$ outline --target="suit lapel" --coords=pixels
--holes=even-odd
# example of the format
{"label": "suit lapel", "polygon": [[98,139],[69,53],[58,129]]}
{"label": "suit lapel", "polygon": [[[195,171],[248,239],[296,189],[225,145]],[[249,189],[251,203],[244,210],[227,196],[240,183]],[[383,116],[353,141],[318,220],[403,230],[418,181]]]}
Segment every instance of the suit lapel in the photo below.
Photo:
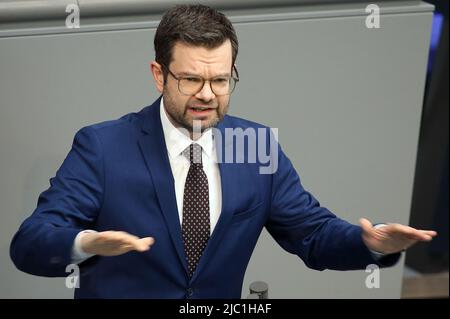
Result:
{"label": "suit lapel", "polygon": [[174,180],[169,161],[162,127],[160,119],[160,98],[144,112],[142,127],[144,133],[139,140],[139,145],[143,154],[146,163],[152,177],[159,203],[173,243],[175,247],[180,260],[184,267],[186,272],[188,272],[187,263],[184,251],[184,247],[182,239],[181,230],[174,186]]}

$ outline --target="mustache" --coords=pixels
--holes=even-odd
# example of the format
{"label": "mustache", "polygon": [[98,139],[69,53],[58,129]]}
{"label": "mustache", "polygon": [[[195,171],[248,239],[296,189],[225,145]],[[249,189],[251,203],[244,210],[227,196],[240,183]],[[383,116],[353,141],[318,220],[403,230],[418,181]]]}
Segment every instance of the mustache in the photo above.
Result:
{"label": "mustache", "polygon": [[191,102],[188,102],[186,106],[189,108],[196,107],[201,107],[214,108],[218,108],[218,103],[216,102],[205,103],[200,101],[195,101]]}

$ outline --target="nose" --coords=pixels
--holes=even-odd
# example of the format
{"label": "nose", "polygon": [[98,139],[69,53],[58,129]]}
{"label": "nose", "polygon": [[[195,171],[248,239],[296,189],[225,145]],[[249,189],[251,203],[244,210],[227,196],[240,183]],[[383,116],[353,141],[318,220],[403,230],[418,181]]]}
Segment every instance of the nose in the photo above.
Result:
{"label": "nose", "polygon": [[195,96],[198,99],[207,102],[214,99],[215,97],[215,95],[211,88],[211,82],[206,80],[202,88]]}

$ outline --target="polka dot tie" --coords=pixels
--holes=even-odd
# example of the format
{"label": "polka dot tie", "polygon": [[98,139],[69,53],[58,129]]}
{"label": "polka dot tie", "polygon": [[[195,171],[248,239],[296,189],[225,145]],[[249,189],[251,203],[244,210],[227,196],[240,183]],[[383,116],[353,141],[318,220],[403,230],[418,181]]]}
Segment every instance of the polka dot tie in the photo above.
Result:
{"label": "polka dot tie", "polygon": [[202,159],[202,149],[200,145],[193,143],[183,151],[183,155],[189,159],[190,165],[184,188],[182,228],[182,233],[185,251],[187,257],[189,274],[191,278],[209,239],[210,233],[210,214],[209,203],[208,182],[206,174],[203,170]]}

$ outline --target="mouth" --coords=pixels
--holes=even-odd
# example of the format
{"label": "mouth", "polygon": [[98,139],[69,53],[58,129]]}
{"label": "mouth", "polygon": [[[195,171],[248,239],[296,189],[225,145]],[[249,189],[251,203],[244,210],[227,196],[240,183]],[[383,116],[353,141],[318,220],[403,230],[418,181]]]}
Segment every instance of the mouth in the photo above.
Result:
{"label": "mouth", "polygon": [[211,107],[199,106],[195,106],[193,107],[189,107],[188,110],[191,113],[197,115],[207,115],[215,110],[215,108]]}

